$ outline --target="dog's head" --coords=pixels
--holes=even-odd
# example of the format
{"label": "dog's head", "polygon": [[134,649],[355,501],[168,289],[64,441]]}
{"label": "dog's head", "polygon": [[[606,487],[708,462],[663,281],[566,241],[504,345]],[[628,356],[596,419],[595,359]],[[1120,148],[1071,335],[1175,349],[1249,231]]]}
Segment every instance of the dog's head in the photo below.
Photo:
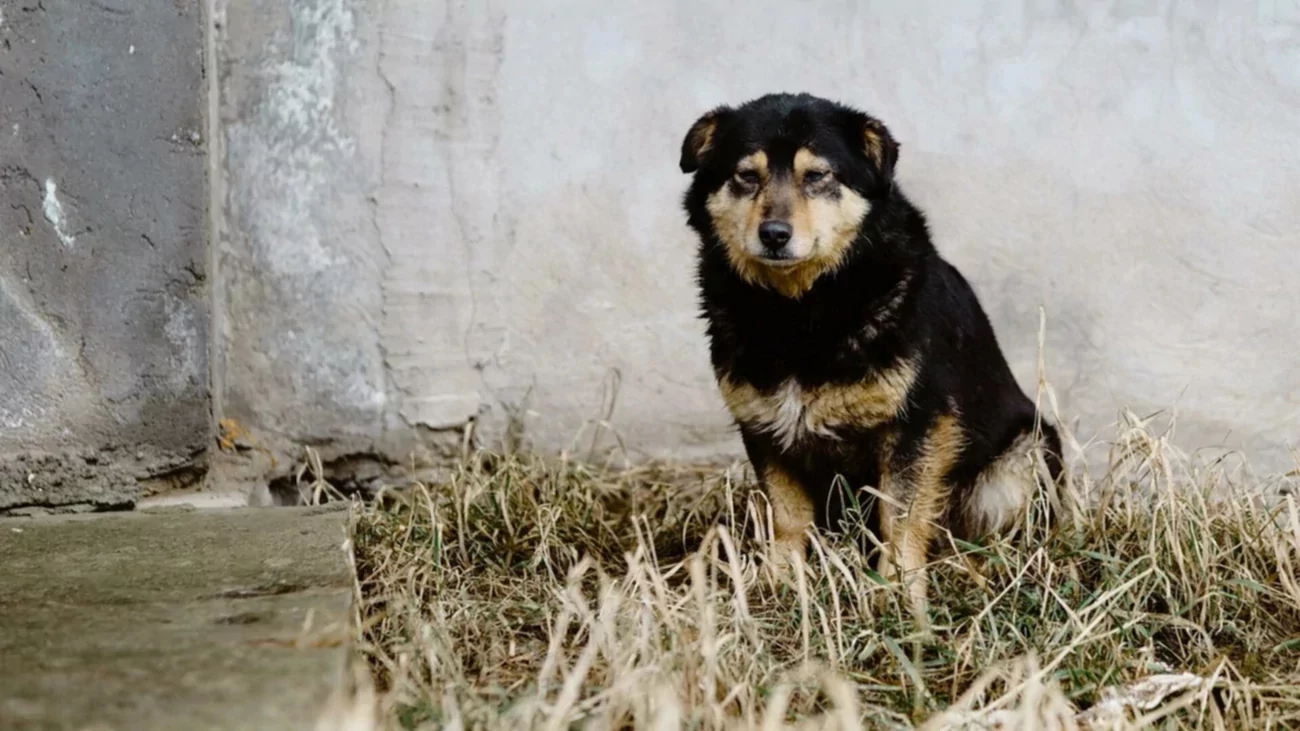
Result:
{"label": "dog's head", "polygon": [[858,237],[860,227],[874,203],[890,193],[898,146],[882,123],[861,112],[811,95],[771,94],[734,108],[721,107],[707,113],[693,124],[682,143],[680,169],[695,176],[687,205],[702,208],[692,217],[704,216],[736,272],[751,283],[770,287],[788,296],[799,297],[823,274],[839,266]]}

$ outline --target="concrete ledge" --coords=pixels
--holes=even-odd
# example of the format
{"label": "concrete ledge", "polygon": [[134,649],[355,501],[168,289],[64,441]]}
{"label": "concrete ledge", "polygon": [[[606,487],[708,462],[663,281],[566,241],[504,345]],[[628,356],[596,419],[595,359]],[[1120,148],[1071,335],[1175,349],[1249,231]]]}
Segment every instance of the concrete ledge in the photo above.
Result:
{"label": "concrete ledge", "polygon": [[96,512],[129,509],[135,504],[141,492],[139,484],[130,472],[109,458],[102,457],[96,450],[83,450],[54,455],[26,453],[0,460],[0,516],[25,516]]}
{"label": "concrete ledge", "polygon": [[345,667],[351,577],[344,551],[346,509],[285,508],[200,511],[181,509],[102,515],[0,520],[0,729],[192,729],[311,728]]}

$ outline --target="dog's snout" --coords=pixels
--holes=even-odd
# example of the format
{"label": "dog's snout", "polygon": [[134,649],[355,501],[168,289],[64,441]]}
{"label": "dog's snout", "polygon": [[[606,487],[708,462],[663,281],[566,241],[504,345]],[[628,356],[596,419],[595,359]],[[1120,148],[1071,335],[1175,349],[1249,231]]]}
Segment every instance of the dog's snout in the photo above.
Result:
{"label": "dog's snout", "polygon": [[767,220],[760,224],[758,232],[761,243],[767,248],[775,250],[785,246],[792,239],[793,229],[788,222],[777,220]]}

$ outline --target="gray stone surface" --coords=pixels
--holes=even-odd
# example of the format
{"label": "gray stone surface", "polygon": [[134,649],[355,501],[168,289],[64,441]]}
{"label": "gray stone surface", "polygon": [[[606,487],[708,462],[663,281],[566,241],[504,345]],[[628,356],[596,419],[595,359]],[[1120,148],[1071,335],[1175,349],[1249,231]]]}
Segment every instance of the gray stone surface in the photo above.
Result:
{"label": "gray stone surface", "polygon": [[198,0],[101,0],[93,3],[5,0],[0,25],[0,461],[27,452],[69,456],[72,471],[83,449],[102,450],[102,466],[123,468],[144,479],[184,467],[209,436],[207,261],[202,22]]}
{"label": "gray stone surface", "polygon": [[95,451],[88,451],[40,456],[28,454],[0,460],[0,515],[38,515],[48,513],[71,513],[98,512],[126,509],[136,504],[142,488],[129,470]]}
{"label": "gray stone surface", "polygon": [[343,550],[346,510],[286,509],[268,510],[136,512],[105,516],[0,520],[0,690],[0,729],[307,729],[323,708],[346,660],[344,641],[352,580]]}
{"label": "gray stone surface", "polygon": [[321,444],[462,425],[472,418],[486,442],[517,432],[548,450],[588,444],[593,423],[607,420],[635,450],[682,457],[739,452],[710,376],[692,275],[694,242],[682,219],[677,152],[686,127],[705,109],[775,90],[807,90],[864,106],[885,120],[901,141],[900,184],[929,212],[939,248],[966,272],[988,307],[1015,372],[1029,389],[1035,385],[1039,305],[1047,310],[1047,372],[1083,441],[1113,422],[1120,410],[1177,409],[1179,445],[1242,447],[1260,468],[1289,468],[1300,423],[1300,362],[1292,351],[1300,332],[1300,290],[1291,283],[1300,236],[1300,157],[1294,154],[1300,111],[1300,11],[1295,3],[1014,3],[899,0],[807,8],[788,2],[577,3],[306,0],[231,4],[223,44],[228,202],[222,276],[228,303],[225,408],[255,430]]}

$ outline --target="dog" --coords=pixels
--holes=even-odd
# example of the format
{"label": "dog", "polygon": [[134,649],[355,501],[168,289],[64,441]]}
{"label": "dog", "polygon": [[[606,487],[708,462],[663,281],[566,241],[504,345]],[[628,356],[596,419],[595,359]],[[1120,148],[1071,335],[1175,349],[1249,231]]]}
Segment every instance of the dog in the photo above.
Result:
{"label": "dog", "polygon": [[944,529],[967,541],[1013,529],[1038,487],[1038,448],[1053,485],[1062,473],[1060,436],[1016,382],[971,284],[935,250],[924,214],[905,197],[894,178],[900,147],[880,120],[851,107],[808,94],[764,95],[737,107],[722,106],[705,113],[689,129],[681,146],[680,169],[694,176],[683,201],[688,224],[699,237],[697,274],[701,309],[717,384],[771,505],[775,557],[806,551],[808,528],[835,525],[844,510],[830,489],[837,476],[855,488],[871,487],[881,496],[868,518],[885,551],[877,558],[878,573],[889,582],[904,582],[913,612],[926,617],[927,556]]}

